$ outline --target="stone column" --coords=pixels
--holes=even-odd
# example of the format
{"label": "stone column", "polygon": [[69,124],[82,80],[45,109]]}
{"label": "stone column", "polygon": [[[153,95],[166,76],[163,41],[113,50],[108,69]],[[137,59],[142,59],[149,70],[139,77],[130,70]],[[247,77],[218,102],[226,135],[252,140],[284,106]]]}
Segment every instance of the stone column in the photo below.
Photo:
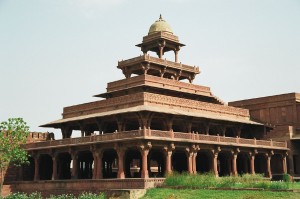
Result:
{"label": "stone column", "polygon": [[193,160],[192,158],[193,164],[193,174],[197,174],[197,166],[196,168],[197,164],[196,159],[197,155],[197,151],[194,151],[193,156]]}
{"label": "stone column", "polygon": [[287,155],[285,154],[283,155],[282,156],[282,165],[283,169],[282,167],[283,173],[284,174],[288,173],[287,172],[287,163],[286,159]]}
{"label": "stone column", "polygon": [[165,169],[165,175],[171,174],[172,172],[172,152],[175,148],[175,145],[174,144],[170,144],[170,146],[166,146],[164,147],[165,159],[166,164]]}
{"label": "stone column", "polygon": [[142,162],[141,177],[142,178],[149,178],[148,167],[148,163],[147,158],[148,160],[149,149],[141,149]]}
{"label": "stone column", "polygon": [[78,179],[78,152],[75,152],[75,151],[71,153],[72,161],[73,161],[72,164],[72,179]]}
{"label": "stone column", "polygon": [[125,177],[124,170],[124,159],[125,149],[123,148],[119,148],[117,149],[118,159],[118,171],[117,178],[122,179],[126,178]]}
{"label": "stone column", "polygon": [[192,159],[193,155],[193,151],[188,151],[187,154],[187,160],[188,170],[189,174],[193,174],[193,163]]}
{"label": "stone column", "polygon": [[237,168],[237,152],[234,152],[232,155],[232,175],[237,176],[238,175]]}
{"label": "stone column", "polygon": [[39,154],[38,154],[34,156],[35,165],[34,180],[34,181],[38,181],[40,179],[39,170]]}
{"label": "stone column", "polygon": [[57,155],[54,154],[52,157],[53,165],[52,180],[57,180],[58,179],[57,172]]}
{"label": "stone column", "polygon": [[271,161],[272,151],[271,153],[267,153],[265,154],[267,163],[267,166],[266,177],[272,178],[271,166],[270,161]]}
{"label": "stone column", "polygon": [[103,164],[102,161],[103,155],[103,151],[98,151],[97,153],[96,151],[97,160],[97,164],[96,164],[97,166],[96,179],[101,179],[103,178],[102,169],[103,171],[102,164]]}
{"label": "stone column", "polygon": [[217,161],[219,152],[221,151],[219,147],[216,149],[211,150],[212,152],[212,170],[216,177],[217,177],[219,176],[218,169]]}
{"label": "stone column", "polygon": [[251,174],[255,174],[255,154],[251,154],[250,157],[250,172]]}
{"label": "stone column", "polygon": [[[97,167],[98,162],[98,158],[96,153],[94,150],[93,155],[94,169],[92,175],[92,179],[96,179],[97,174],[98,170],[97,172],[98,167],[97,169],[98,165]],[[91,166],[92,168],[92,165]]]}
{"label": "stone column", "polygon": [[174,50],[175,56],[175,62],[178,63],[178,50],[176,50],[178,49]]}

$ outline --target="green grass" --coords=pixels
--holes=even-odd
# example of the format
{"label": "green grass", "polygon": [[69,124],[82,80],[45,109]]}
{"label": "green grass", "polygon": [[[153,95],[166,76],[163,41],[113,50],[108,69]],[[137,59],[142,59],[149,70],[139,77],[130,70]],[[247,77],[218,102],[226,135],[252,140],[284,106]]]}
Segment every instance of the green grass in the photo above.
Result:
{"label": "green grass", "polygon": [[217,198],[224,199],[274,199],[276,198],[287,199],[291,198],[292,199],[300,198],[300,194],[291,192],[281,192],[259,191],[242,191],[216,190],[194,189],[195,190],[189,189],[173,189],[161,188],[152,189],[148,190],[146,194],[142,199],[197,199],[201,198],[210,199],[219,199]]}

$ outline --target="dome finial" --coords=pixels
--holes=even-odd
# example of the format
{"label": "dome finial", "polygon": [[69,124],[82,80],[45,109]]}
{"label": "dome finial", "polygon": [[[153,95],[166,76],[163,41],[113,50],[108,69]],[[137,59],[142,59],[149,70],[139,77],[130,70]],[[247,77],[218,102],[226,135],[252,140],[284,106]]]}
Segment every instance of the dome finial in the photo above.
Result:
{"label": "dome finial", "polygon": [[154,22],[156,23],[153,23],[150,27],[148,34],[148,35],[153,33],[160,32],[167,32],[171,34],[173,34],[173,32],[169,24],[163,19],[161,13],[159,19]]}

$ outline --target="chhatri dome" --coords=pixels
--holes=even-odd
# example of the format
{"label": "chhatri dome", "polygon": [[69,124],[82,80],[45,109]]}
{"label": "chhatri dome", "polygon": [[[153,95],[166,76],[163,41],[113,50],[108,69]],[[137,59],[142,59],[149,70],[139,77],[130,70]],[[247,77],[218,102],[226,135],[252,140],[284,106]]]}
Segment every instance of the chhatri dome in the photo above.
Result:
{"label": "chhatri dome", "polygon": [[171,34],[173,34],[173,32],[169,24],[163,19],[161,15],[160,14],[160,18],[153,23],[150,27],[148,34],[148,35],[158,32],[167,32]]}

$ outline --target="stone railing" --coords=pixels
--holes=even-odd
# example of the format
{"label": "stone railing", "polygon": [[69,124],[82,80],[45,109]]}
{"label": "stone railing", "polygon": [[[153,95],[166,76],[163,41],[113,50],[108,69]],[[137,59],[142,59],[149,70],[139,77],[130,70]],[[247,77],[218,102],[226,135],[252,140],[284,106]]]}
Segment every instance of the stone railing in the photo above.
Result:
{"label": "stone railing", "polygon": [[118,68],[123,68],[123,67],[131,65],[142,62],[148,62],[157,64],[165,66],[171,68],[173,68],[186,71],[197,73],[200,73],[200,71],[199,67],[186,65],[181,63],[172,62],[165,59],[158,58],[150,56],[151,55],[144,54],[144,55],[126,60],[119,61],[118,64]]}
{"label": "stone railing", "polygon": [[[140,85],[149,83],[154,82],[156,87],[167,88],[174,90],[186,91],[190,91],[190,93],[195,93],[195,94],[199,93],[211,96],[210,88],[205,86],[197,85],[189,83],[177,81],[175,80],[148,75],[141,75],[133,77],[126,79],[124,79],[108,83],[107,90],[109,92],[125,89],[129,87],[138,86]],[[215,95],[214,98],[216,98]]]}
{"label": "stone railing", "polygon": [[25,149],[32,150],[42,148],[49,148],[70,146],[77,145],[85,145],[93,143],[97,143],[113,141],[121,141],[133,139],[142,139],[165,140],[179,142],[190,142],[208,144],[231,145],[239,146],[252,147],[263,147],[268,148],[287,149],[287,142],[278,142],[265,140],[247,139],[236,137],[226,137],[220,136],[199,134],[189,133],[183,133],[179,132],[167,131],[153,130],[147,129],[145,130],[139,130],[127,131],[116,133],[112,133],[100,135],[96,135],[84,137],[63,139],[61,140],[46,141],[42,142],[30,143],[24,145]]}

